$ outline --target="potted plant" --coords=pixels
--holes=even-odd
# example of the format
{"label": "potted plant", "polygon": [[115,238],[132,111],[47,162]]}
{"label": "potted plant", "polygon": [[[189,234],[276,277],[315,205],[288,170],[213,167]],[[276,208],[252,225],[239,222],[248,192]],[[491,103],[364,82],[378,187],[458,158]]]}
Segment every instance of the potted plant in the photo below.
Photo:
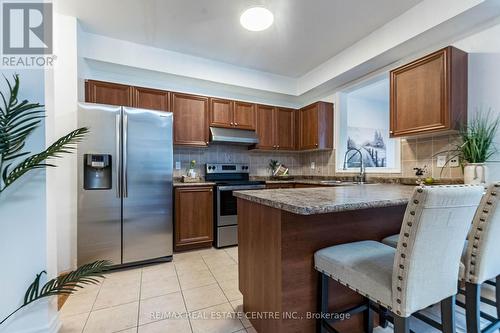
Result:
{"label": "potted plant", "polygon": [[[8,188],[28,173],[34,170],[47,167],[55,167],[54,160],[74,151],[76,144],[82,140],[89,131],[85,127],[74,130],[56,141],[43,151],[33,154],[25,149],[25,144],[30,135],[41,125],[41,121],[45,116],[45,111],[39,103],[31,103],[26,100],[18,101],[18,95],[20,84],[19,76],[15,74],[13,83],[6,79],[9,91],[8,95],[0,91],[0,198],[9,194]],[[102,260],[84,265],[64,275],[56,277],[41,285],[45,271],[40,272],[28,288],[20,305],[14,303],[12,312],[4,318],[0,318],[0,330],[6,326],[16,313],[37,301],[58,295],[71,294],[89,284],[99,283],[99,279],[104,278],[103,274],[113,264],[108,261]]]}
{"label": "potted plant", "polygon": [[488,182],[488,172],[486,164],[485,164],[496,151],[494,140],[500,123],[500,119],[498,116],[492,117],[491,110],[485,114],[477,112],[466,128],[462,128],[459,132],[461,143],[456,145],[450,150],[451,156],[448,161],[457,157],[460,159],[464,173],[464,184],[479,184]]}

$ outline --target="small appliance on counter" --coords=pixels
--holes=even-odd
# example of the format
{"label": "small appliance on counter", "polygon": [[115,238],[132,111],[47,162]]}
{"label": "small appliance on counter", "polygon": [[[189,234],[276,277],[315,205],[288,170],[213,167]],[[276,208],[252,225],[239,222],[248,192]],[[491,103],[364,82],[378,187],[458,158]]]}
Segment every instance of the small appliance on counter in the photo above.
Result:
{"label": "small appliance on counter", "polygon": [[215,182],[215,190],[216,194],[214,200],[215,213],[214,224],[214,244],[216,248],[238,245],[237,199],[233,195],[233,191],[263,189],[266,187],[264,181],[253,181],[249,180],[249,166],[245,164],[224,164],[210,163],[205,166],[206,175],[205,180]]}

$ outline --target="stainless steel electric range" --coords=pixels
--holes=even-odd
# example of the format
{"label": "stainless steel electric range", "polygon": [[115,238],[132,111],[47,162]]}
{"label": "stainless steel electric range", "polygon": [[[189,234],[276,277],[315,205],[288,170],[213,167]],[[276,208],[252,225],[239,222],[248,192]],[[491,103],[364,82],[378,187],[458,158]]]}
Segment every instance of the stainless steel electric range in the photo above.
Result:
{"label": "stainless steel electric range", "polygon": [[206,164],[205,170],[206,174],[205,179],[216,183],[215,188],[216,195],[214,199],[215,214],[214,225],[215,247],[219,248],[224,247],[238,245],[237,199],[233,195],[233,191],[263,189],[265,188],[265,182],[261,181],[249,181],[249,166],[246,164]]}

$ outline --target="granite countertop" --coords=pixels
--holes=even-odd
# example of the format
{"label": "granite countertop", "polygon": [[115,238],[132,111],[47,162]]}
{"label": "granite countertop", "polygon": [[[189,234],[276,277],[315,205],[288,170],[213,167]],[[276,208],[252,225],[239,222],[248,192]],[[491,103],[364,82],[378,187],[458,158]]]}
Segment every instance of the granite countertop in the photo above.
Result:
{"label": "granite countertop", "polygon": [[283,210],[300,215],[310,215],[372,208],[393,206],[406,204],[410,198],[415,186],[398,185],[394,184],[369,184],[367,185],[360,185],[325,187],[320,189],[316,188],[292,189],[277,189],[245,191],[238,191],[233,193],[236,197]]}
{"label": "granite countertop", "polygon": [[183,182],[176,180],[174,180],[173,185],[173,187],[181,187],[206,186],[214,186],[215,184],[214,182],[204,181],[197,182],[193,183]]}

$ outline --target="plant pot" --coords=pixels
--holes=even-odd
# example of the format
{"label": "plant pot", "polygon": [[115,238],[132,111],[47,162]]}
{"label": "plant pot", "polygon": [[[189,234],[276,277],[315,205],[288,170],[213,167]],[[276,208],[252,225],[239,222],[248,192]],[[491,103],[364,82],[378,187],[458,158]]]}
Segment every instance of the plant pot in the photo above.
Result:
{"label": "plant pot", "polygon": [[464,183],[473,185],[484,184],[488,183],[488,167],[483,163],[469,163],[464,166]]}

